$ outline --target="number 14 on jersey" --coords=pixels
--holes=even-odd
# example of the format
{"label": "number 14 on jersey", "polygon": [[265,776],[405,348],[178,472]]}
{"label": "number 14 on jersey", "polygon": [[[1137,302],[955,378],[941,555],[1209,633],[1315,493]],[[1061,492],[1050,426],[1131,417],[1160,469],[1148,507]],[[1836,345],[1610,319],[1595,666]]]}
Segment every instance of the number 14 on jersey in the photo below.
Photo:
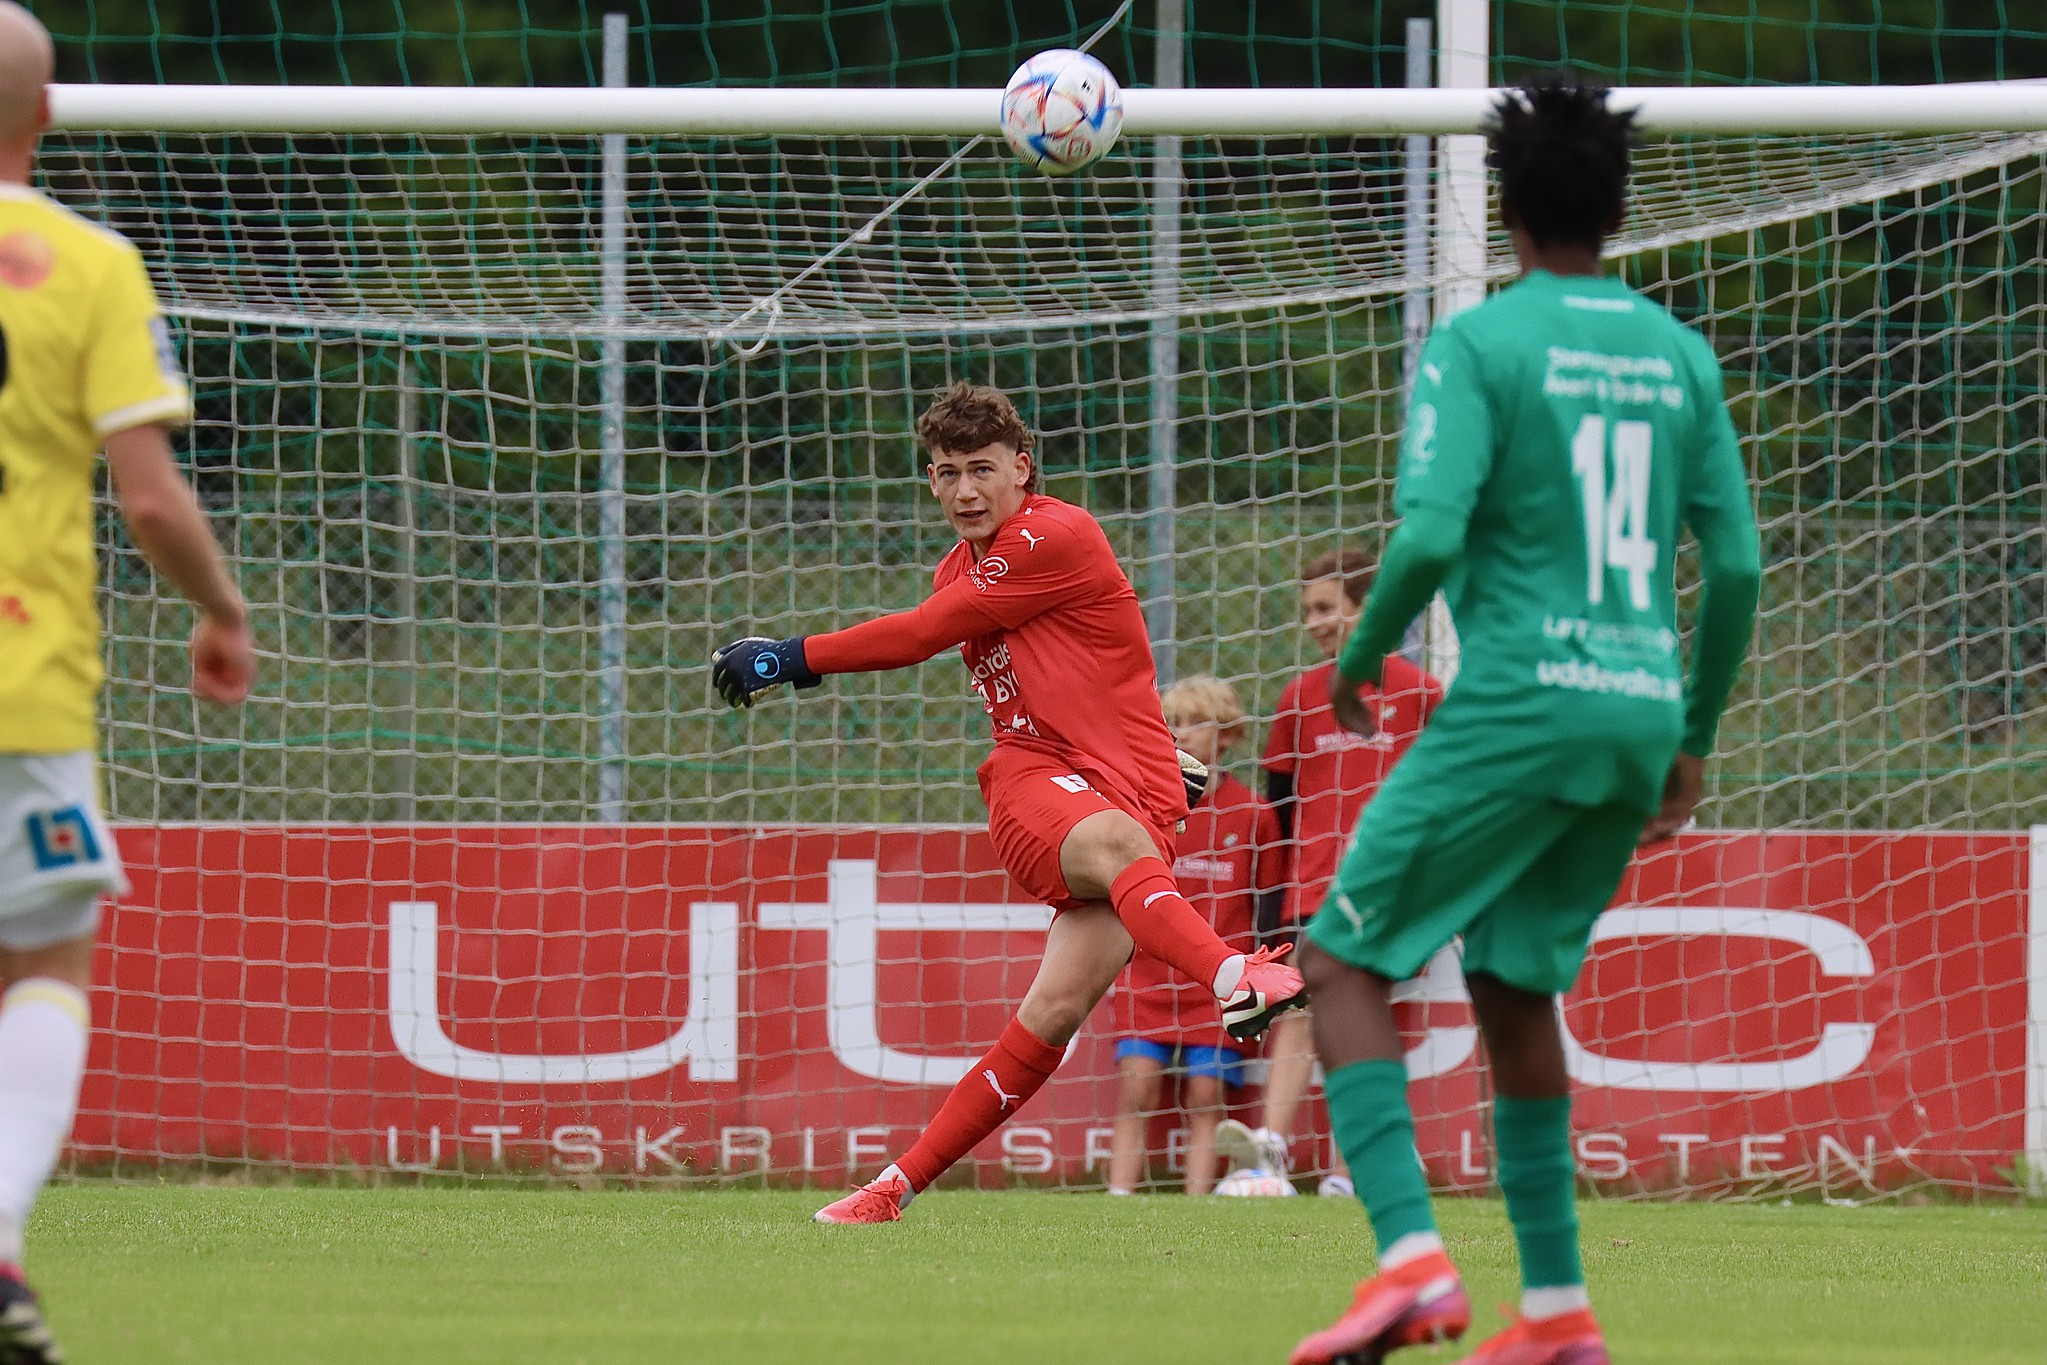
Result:
{"label": "number 14 on jersey", "polygon": [[1596,413],[1583,416],[1572,439],[1572,468],[1579,485],[1586,549],[1588,605],[1599,606],[1604,600],[1609,571],[1626,574],[1630,608],[1639,612],[1652,609],[1651,576],[1658,566],[1659,546],[1648,534],[1653,425],[1643,420],[1622,420],[1612,423],[1610,444],[1608,419]]}

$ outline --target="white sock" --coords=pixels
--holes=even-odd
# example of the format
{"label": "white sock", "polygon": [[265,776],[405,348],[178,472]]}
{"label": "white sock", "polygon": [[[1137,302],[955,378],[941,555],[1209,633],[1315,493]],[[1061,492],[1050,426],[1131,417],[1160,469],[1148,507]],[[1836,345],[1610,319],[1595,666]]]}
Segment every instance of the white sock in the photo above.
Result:
{"label": "white sock", "polygon": [[1524,1288],[1521,1303],[1521,1317],[1531,1320],[1541,1320],[1590,1309],[1589,1293],[1585,1285]]}
{"label": "white sock", "polygon": [[878,1175],[873,1183],[880,1183],[891,1180],[900,1180],[905,1187],[904,1192],[898,1201],[898,1208],[907,1209],[917,1192],[897,1165],[891,1163]]}
{"label": "white sock", "polygon": [[1403,1265],[1428,1255],[1441,1253],[1444,1249],[1440,1235],[1433,1232],[1418,1232],[1403,1235],[1379,1254],[1379,1268],[1381,1272],[1391,1271]]}
{"label": "white sock", "polygon": [[1107,1190],[1107,1195],[1121,1197],[1132,1196],[1134,1193],[1133,1189],[1110,1186]]}
{"label": "white sock", "polygon": [[87,1050],[90,1014],[86,994],[69,984],[46,977],[21,980],[0,999],[0,1263],[18,1263],[22,1257],[24,1229],[36,1198],[54,1168],[72,1124]]}
{"label": "white sock", "polygon": [[1236,990],[1244,975],[1246,959],[1242,953],[1230,957],[1219,967],[1212,986],[1215,997],[1221,1001],[1226,1001]]}

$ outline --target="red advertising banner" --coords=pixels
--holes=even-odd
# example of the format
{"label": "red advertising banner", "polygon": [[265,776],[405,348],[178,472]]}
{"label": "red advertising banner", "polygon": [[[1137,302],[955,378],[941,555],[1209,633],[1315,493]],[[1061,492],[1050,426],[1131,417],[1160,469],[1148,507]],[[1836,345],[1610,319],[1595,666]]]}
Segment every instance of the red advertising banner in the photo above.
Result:
{"label": "red advertising banner", "polygon": [[[511,1169],[651,1178],[768,1170],[837,1185],[901,1149],[1000,1030],[1029,981],[1050,912],[1017,899],[981,831],[911,827],[203,826],[120,830],[134,890],[108,917],[96,1010],[100,1027],[74,1140],[82,1160],[253,1160],[321,1167]],[[2028,841],[2025,835],[1723,833],[1692,835],[1642,861],[1599,928],[1591,961],[1566,1006],[1582,1170],[1616,1189],[1775,1181],[1891,1185],[1923,1178],[1990,1184],[2027,1142]],[[1488,1179],[1477,1040],[1451,952],[1404,990],[1419,1145],[1441,1184],[1477,1186]],[[1045,1093],[976,1155],[981,1180],[1083,1179],[1105,1159],[1114,1098],[1111,1009],[1102,1007]]]}

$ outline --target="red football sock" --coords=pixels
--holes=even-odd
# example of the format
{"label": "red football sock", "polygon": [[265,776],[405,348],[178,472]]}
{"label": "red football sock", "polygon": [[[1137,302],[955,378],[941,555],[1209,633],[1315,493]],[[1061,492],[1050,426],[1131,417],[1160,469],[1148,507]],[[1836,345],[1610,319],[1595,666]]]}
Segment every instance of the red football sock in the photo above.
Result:
{"label": "red football sock", "polygon": [[1043,1086],[1064,1057],[1064,1050],[1039,1039],[1014,1018],[993,1047],[953,1089],[926,1130],[895,1164],[914,1191],[921,1191],[1013,1115]]}
{"label": "red football sock", "polygon": [[1111,899],[1116,913],[1138,948],[1164,961],[1206,988],[1212,988],[1222,964],[1238,954],[1219,938],[1212,926],[1181,894],[1167,864],[1159,858],[1143,858],[1131,864],[1111,885]]}

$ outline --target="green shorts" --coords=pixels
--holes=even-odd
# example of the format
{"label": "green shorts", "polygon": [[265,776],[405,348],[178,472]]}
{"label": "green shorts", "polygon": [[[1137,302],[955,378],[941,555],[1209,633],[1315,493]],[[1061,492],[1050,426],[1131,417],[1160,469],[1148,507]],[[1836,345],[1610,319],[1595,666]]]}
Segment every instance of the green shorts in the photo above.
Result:
{"label": "green shorts", "polygon": [[1409,979],[1457,935],[1464,935],[1464,971],[1488,974],[1524,991],[1557,995],[1569,989],[1581,967],[1592,928],[1617,891],[1649,815],[1628,805],[1572,806],[1538,796],[1478,789],[1466,774],[1411,758],[1396,769],[1363,814],[1324,903],[1307,930],[1314,945],[1343,961],[1394,981]]}

